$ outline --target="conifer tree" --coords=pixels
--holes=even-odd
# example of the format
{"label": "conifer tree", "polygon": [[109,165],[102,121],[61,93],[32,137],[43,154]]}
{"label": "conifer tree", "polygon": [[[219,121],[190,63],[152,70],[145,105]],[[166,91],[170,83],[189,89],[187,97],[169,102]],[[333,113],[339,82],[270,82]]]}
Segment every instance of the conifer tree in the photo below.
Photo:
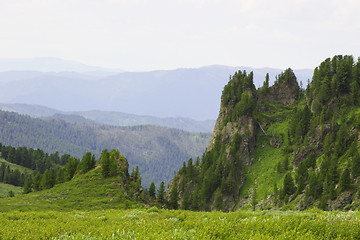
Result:
{"label": "conifer tree", "polygon": [[188,191],[185,191],[183,195],[183,197],[181,203],[181,209],[185,210],[189,210],[190,206],[190,195]]}
{"label": "conifer tree", "polygon": [[26,194],[31,192],[32,190],[32,184],[31,179],[28,175],[28,177],[26,177],[23,187],[23,193]]}
{"label": "conifer tree", "polygon": [[134,171],[134,168],[131,175],[132,177],[134,182],[137,183],[137,184],[140,188],[141,182],[141,178],[139,170],[139,168],[137,165]]}
{"label": "conifer tree", "polygon": [[267,89],[269,86],[269,73],[267,73],[265,77],[264,87]]}
{"label": "conifer tree", "polygon": [[5,163],[2,163],[0,167],[0,182],[4,182],[4,176],[6,168],[6,167]]}
{"label": "conifer tree", "polygon": [[200,197],[199,193],[200,189],[199,185],[196,185],[194,191],[192,193],[192,197],[191,206],[191,210],[195,211],[199,210],[200,206]]}
{"label": "conifer tree", "polygon": [[165,189],[164,182],[161,182],[158,190],[157,199],[161,204],[164,204],[165,196]]}
{"label": "conifer tree", "polygon": [[314,196],[312,197],[317,198],[318,194],[317,189],[318,184],[316,174],[312,168],[310,168],[309,171],[308,176],[309,174],[309,182],[306,191],[306,195],[309,196]]}
{"label": "conifer tree", "polygon": [[305,160],[305,163],[307,168],[311,168],[315,169],[316,163],[316,155],[313,151],[313,153],[311,153],[309,157]]}
{"label": "conifer tree", "polygon": [[292,174],[288,172],[285,176],[283,184],[284,189],[284,193],[288,195],[292,195],[294,193],[295,187],[293,179],[291,175]]}
{"label": "conifer tree", "polygon": [[51,168],[50,170],[49,185],[51,189],[56,183],[56,172],[54,168]]}
{"label": "conifer tree", "polygon": [[169,207],[171,209],[176,209],[174,210],[178,209],[179,205],[178,203],[179,197],[178,189],[177,188],[175,184],[174,185],[172,189],[170,194]]}
{"label": "conifer tree", "polygon": [[355,145],[352,156],[351,169],[351,171],[353,178],[360,176],[360,155],[356,147],[357,143],[355,140],[353,145]]}
{"label": "conifer tree", "polygon": [[200,166],[200,158],[198,156],[195,162],[195,166]]}
{"label": "conifer tree", "polygon": [[111,163],[109,153],[106,148],[102,152],[101,156],[102,172],[103,177],[109,177],[110,175],[111,167]]}
{"label": "conifer tree", "polygon": [[154,183],[152,182],[149,188],[149,196],[153,198],[155,198],[155,192],[156,188]]}
{"label": "conifer tree", "polygon": [[224,206],[223,201],[223,196],[222,198],[221,194],[217,193],[219,194],[216,194],[215,199],[215,206],[216,210],[223,210]]}
{"label": "conifer tree", "polygon": [[346,167],[342,173],[340,177],[339,184],[339,191],[341,192],[348,189],[349,187],[351,182],[349,169]]}
{"label": "conifer tree", "polygon": [[221,189],[222,187],[222,192],[225,194],[230,195],[233,191],[233,180],[232,171],[230,171],[230,172],[226,179],[223,178],[222,180]]}
{"label": "conifer tree", "polygon": [[334,158],[330,161],[330,165],[328,169],[327,174],[330,180],[334,182],[335,186],[338,183],[339,179],[338,163],[336,158]]}
{"label": "conifer tree", "polygon": [[192,179],[192,178],[194,174],[194,172],[193,161],[191,157],[188,161],[188,165],[186,169],[186,175],[188,179]]}
{"label": "conifer tree", "polygon": [[326,200],[325,196],[322,196],[318,205],[318,208],[324,211],[326,210],[326,204],[327,206],[326,201]]}
{"label": "conifer tree", "polygon": [[41,182],[40,186],[42,190],[48,189],[51,188],[51,176],[49,170],[46,170],[42,176],[41,181]]}
{"label": "conifer tree", "polygon": [[89,171],[95,167],[96,162],[94,158],[94,155],[91,154],[91,152],[87,152],[83,157],[79,165],[79,170],[81,173],[85,173]]}
{"label": "conifer tree", "polygon": [[71,157],[69,159],[68,157],[68,162],[66,164],[64,168],[65,174],[65,180],[67,181],[71,180],[74,176],[78,167],[79,163],[79,160],[75,158]]}
{"label": "conifer tree", "polygon": [[41,175],[38,171],[34,178],[33,187],[34,190],[37,191],[41,190]]}
{"label": "conifer tree", "polygon": [[187,182],[185,178],[185,173],[184,175],[180,177],[180,180],[179,189],[181,192],[184,191],[186,183]]}
{"label": "conifer tree", "polygon": [[4,183],[6,183],[10,184],[11,182],[11,173],[10,168],[8,165],[5,169],[3,180]]}
{"label": "conifer tree", "polygon": [[61,183],[65,182],[65,173],[64,168],[60,168],[57,175],[56,182],[57,183]]}
{"label": "conifer tree", "polygon": [[297,193],[300,194],[305,188],[305,182],[307,178],[307,169],[304,162],[301,162],[295,172],[295,179],[297,186]]}
{"label": "conifer tree", "polygon": [[274,183],[273,194],[273,201],[274,205],[277,205],[277,202],[279,198],[279,190],[276,183],[275,185]]}

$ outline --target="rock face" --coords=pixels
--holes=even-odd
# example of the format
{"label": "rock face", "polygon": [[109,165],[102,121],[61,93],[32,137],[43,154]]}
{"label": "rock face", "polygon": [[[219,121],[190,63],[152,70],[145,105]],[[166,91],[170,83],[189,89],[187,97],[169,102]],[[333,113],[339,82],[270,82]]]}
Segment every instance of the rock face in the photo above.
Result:
{"label": "rock face", "polygon": [[267,94],[263,94],[263,100],[266,101],[279,101],[284,104],[286,105],[293,104],[298,98],[300,89],[296,79],[296,77],[294,73],[291,69],[287,69],[285,72],[279,75],[277,80],[276,80],[274,85],[268,89]]}
{"label": "rock face", "polygon": [[239,147],[237,147],[240,157],[245,165],[251,164],[250,155],[255,146],[255,134],[257,129],[254,118],[252,113],[256,107],[257,98],[258,98],[256,89],[252,81],[252,73],[248,74],[239,72],[238,75],[234,75],[233,79],[225,87],[223,91],[219,113],[208,149],[206,150],[208,151],[212,150],[216,138],[220,136],[220,141],[222,145],[229,145],[234,139],[234,134],[239,134],[241,137],[241,141],[237,143]]}
{"label": "rock face", "polygon": [[[226,121],[234,110],[237,103],[228,104],[224,103],[224,99],[222,96],[222,101],[219,113],[208,149],[206,150],[210,151],[214,145],[216,137],[220,135],[222,144],[227,144],[231,142],[235,133],[239,133],[241,135],[242,139],[240,146],[240,155],[246,166],[247,165],[251,164],[250,155],[254,148],[255,148],[256,142],[255,136],[257,131],[261,128],[261,123],[256,122],[252,114],[248,114],[242,115],[230,122]],[[286,71],[278,76],[275,84],[264,91],[260,92],[255,90],[255,86],[248,86],[246,92],[257,100],[257,108],[259,109],[268,110],[261,103],[267,102],[278,101],[286,105],[292,105],[298,98],[300,90],[294,73],[291,69],[287,69]],[[275,145],[281,146],[282,142],[277,139],[273,139]]]}
{"label": "rock face", "polygon": [[213,147],[217,136],[221,136],[221,144],[226,145],[233,141],[235,133],[239,133],[241,136],[241,141],[239,144],[239,150],[240,156],[246,166],[247,165],[251,164],[250,155],[255,146],[255,136],[256,128],[254,119],[251,117],[244,116],[236,122],[228,122],[224,127],[220,128],[222,124],[223,120],[221,114],[220,114],[217,120],[212,137],[207,150],[210,151]]}
{"label": "rock face", "polygon": [[343,210],[346,206],[351,204],[353,200],[352,201],[352,197],[353,193],[351,192],[344,192],[339,195],[338,196],[335,200],[331,202],[330,207],[333,210]]}

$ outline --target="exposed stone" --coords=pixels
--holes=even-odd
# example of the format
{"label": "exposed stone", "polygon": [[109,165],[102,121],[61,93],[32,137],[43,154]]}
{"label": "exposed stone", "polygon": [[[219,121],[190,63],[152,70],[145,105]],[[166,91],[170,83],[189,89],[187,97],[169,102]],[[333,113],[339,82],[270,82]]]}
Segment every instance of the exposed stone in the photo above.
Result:
{"label": "exposed stone", "polygon": [[298,211],[302,211],[308,208],[313,204],[313,200],[314,200],[312,196],[307,197],[303,194],[302,194],[299,201],[298,201],[297,205],[296,205],[294,210]]}
{"label": "exposed stone", "polygon": [[298,98],[300,89],[298,84],[296,78],[295,74],[291,71],[290,72],[288,72],[292,75],[287,80],[283,79],[278,79],[274,86],[270,87],[268,93],[262,96],[264,101],[279,101],[284,104],[287,105],[293,104]]}
{"label": "exposed stone", "polygon": [[352,203],[353,199],[352,200],[353,193],[349,191],[347,191],[342,193],[335,199],[335,200],[330,203],[330,208],[333,210],[343,210],[345,206]]}

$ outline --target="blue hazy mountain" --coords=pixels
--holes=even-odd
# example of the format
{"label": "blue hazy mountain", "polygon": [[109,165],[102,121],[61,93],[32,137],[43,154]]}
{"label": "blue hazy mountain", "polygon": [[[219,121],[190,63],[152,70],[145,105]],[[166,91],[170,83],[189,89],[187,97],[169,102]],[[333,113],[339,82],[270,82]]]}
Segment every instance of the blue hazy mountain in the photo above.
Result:
{"label": "blue hazy mountain", "polygon": [[[258,69],[243,67],[232,67],[215,65],[199,68],[191,68],[142,72],[125,72],[117,73],[91,72],[49,72],[45,73],[33,71],[16,71],[0,73],[0,102],[7,103],[16,103],[35,104],[66,111],[82,111],[97,110],[122,112],[139,115],[146,115],[165,118],[174,117],[181,117],[199,120],[215,120],[219,110],[219,100],[223,89],[229,80],[229,76],[239,70],[254,71],[254,83],[256,87],[262,86],[266,73],[270,73],[270,83],[274,81],[276,75],[280,73],[281,69],[264,68]],[[294,70],[300,83],[302,80],[304,87],[312,75],[312,70]]]}
{"label": "blue hazy mountain", "polygon": [[87,111],[65,112],[58,110],[38,105],[20,104],[8,104],[0,103],[0,110],[14,112],[24,115],[27,115],[35,118],[50,119],[61,119],[67,121],[67,122],[78,123],[103,124],[117,126],[130,126],[151,125],[175,128],[192,132],[212,132],[215,124],[215,120],[206,120],[202,121],[179,117],[175,118],[162,118],[151,116],[144,116],[111,111],[103,111],[97,110]]}

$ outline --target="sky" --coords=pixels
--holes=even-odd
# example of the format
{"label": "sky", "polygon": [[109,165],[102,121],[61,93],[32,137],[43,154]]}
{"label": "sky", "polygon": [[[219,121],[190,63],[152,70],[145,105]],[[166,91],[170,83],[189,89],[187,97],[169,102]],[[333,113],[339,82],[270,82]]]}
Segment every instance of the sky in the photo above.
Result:
{"label": "sky", "polygon": [[291,67],[295,69],[316,67],[326,58],[339,54],[351,54],[357,59],[360,55],[360,1],[356,0],[193,0],[0,0],[0,58],[16,58],[55,57],[103,67],[118,68],[130,71],[138,71],[187,67],[197,67],[216,64],[235,66],[286,68]]}

